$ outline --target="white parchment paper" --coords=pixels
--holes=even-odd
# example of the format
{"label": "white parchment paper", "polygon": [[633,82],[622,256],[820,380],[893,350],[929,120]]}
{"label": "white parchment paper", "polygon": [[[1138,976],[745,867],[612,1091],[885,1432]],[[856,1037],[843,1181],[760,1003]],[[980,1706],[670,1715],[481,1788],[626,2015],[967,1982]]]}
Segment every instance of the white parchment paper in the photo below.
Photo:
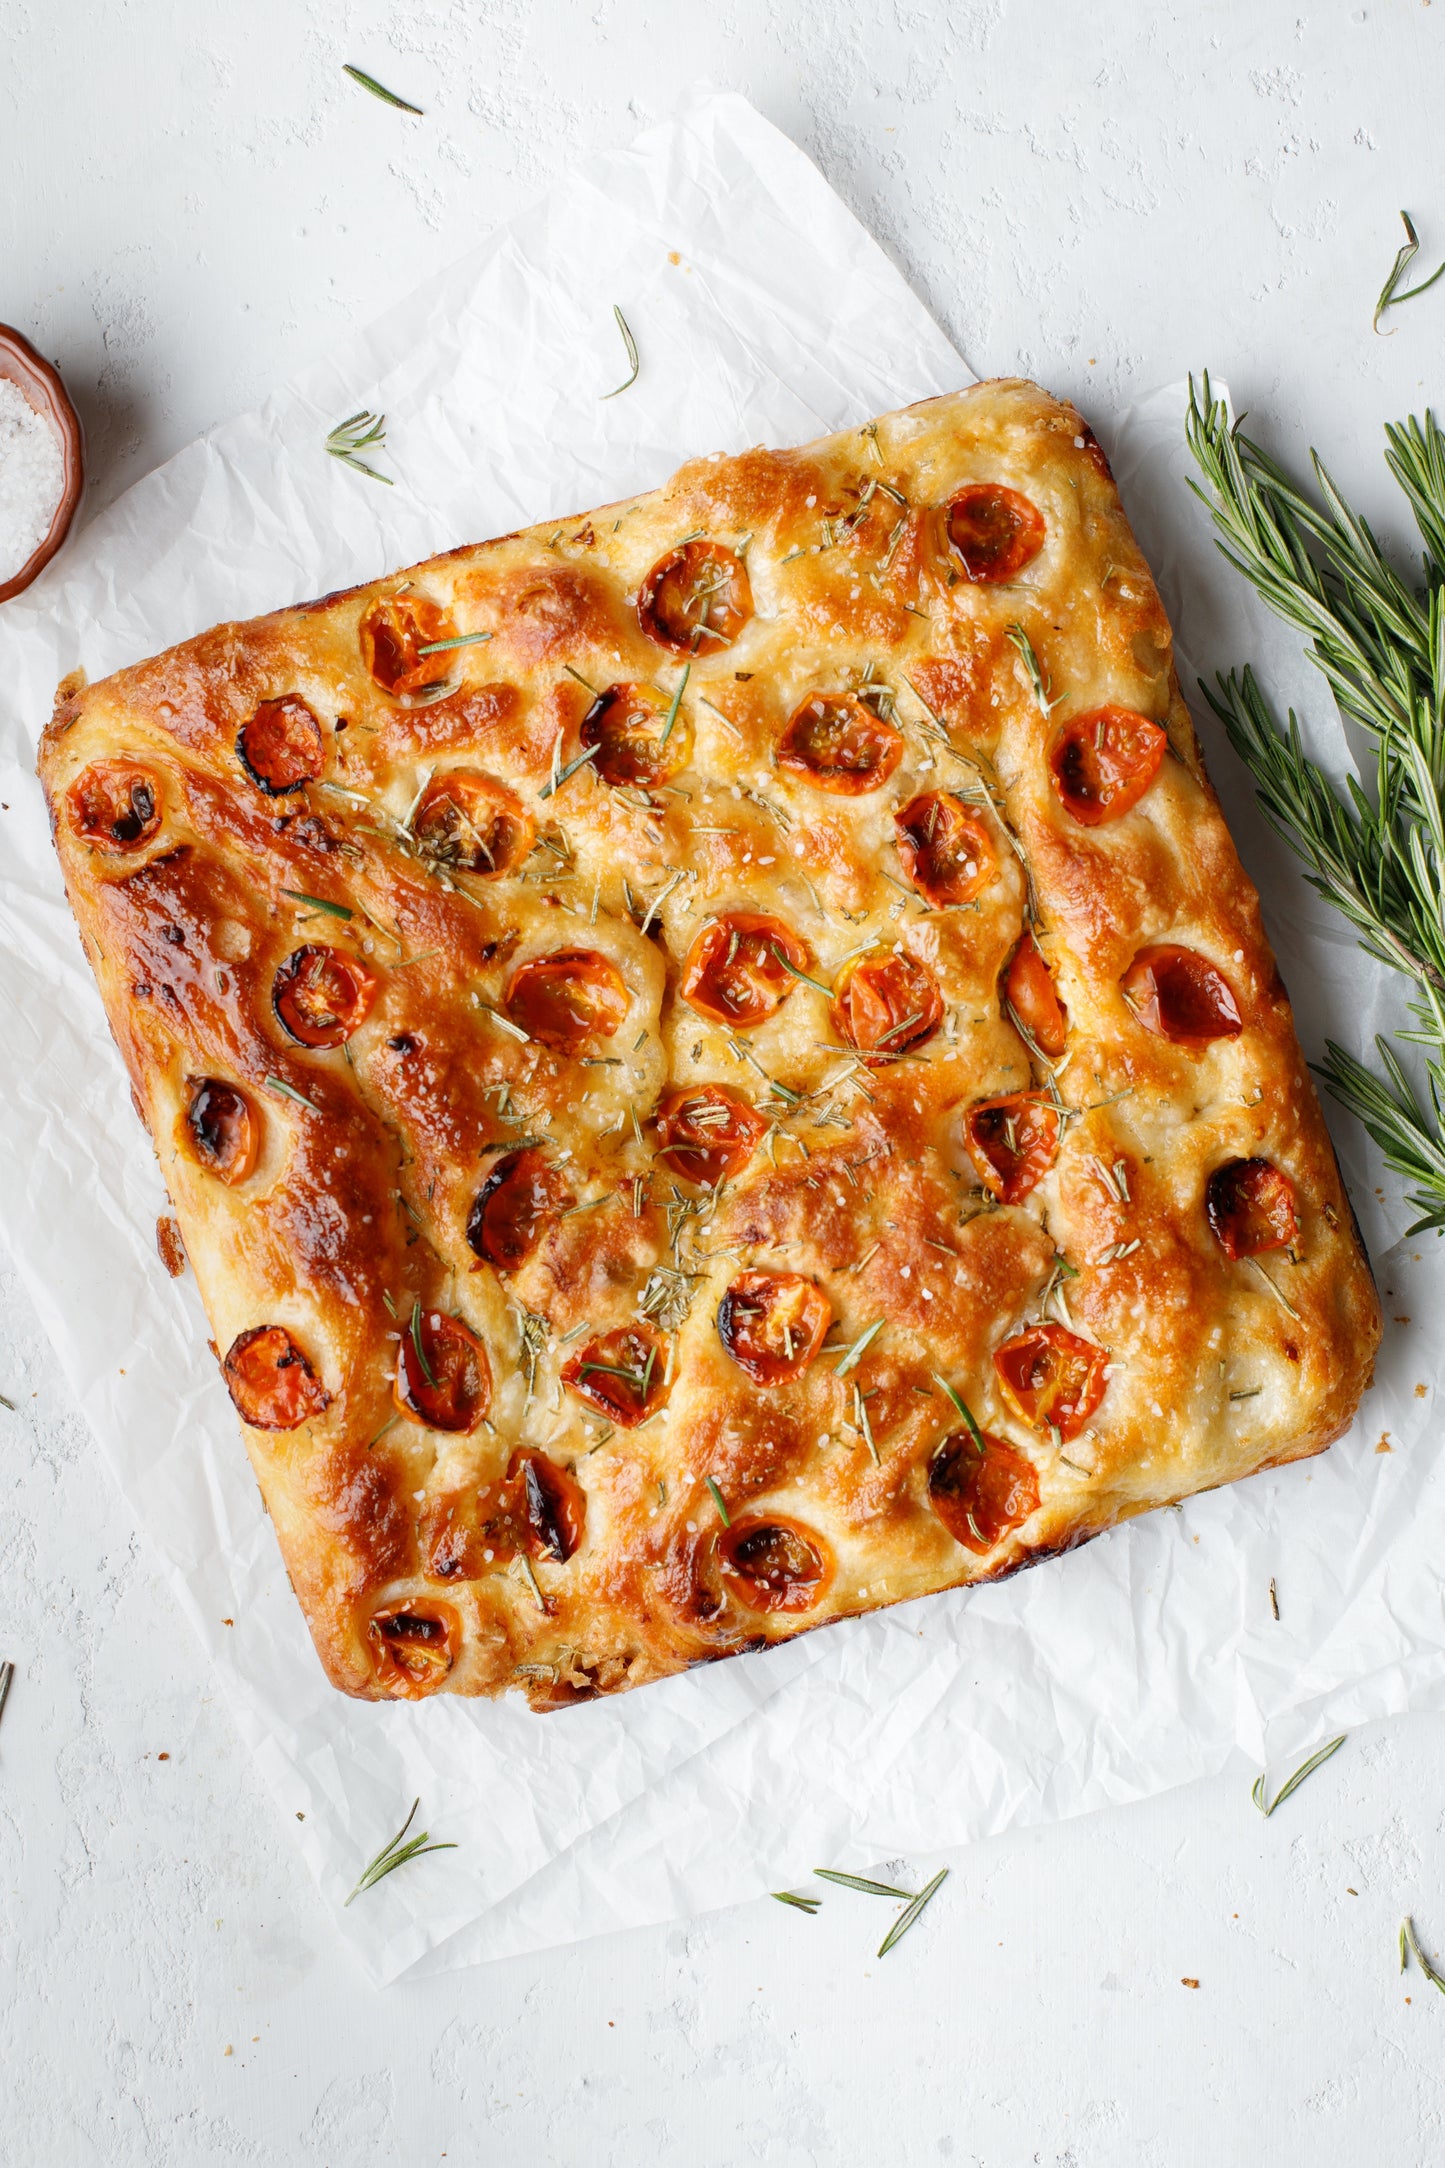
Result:
{"label": "white parchment paper", "polygon": [[[215,431],[128,492],[0,621],[0,1224],[104,1452],[208,1650],[290,1830],[372,1978],[458,1965],[739,1901],[829,1860],[857,1866],[1148,1793],[1391,1710],[1445,1700],[1445,1626],[1438,1575],[1445,1493],[1428,1441],[1442,1365],[1421,1322],[1394,1324],[1360,1424],[1328,1458],[1159,1514],[1001,1587],[933,1599],[623,1697],[542,1719],[502,1704],[356,1705],[331,1692],[316,1664],[217,1375],[192,1281],[169,1282],[153,1247],[164,1195],[64,901],[33,773],[34,745],[58,678],[79,663],[95,678],[224,618],[250,616],[538,518],[572,513],[655,483],[698,450],[798,441],[967,381],[971,374],[877,248],[800,153],[737,97],[704,95],[628,149],[594,158],[539,206],[251,414]],[[1321,685],[1220,564],[1185,484],[1178,387],[1106,429],[1122,489],[1175,617],[1184,668],[1255,658],[1309,717],[1336,766],[1350,757]],[[1257,817],[1245,778],[1206,728],[1215,774],[1265,906],[1308,1051],[1328,1032],[1361,1049],[1399,1014],[1399,992],[1350,943]],[[1432,1246],[1396,1242],[1409,1218],[1348,1124],[1336,1129],[1393,1316],[1427,1320],[1445,1288]],[[356,1873],[419,1792],[431,1831],[458,1843],[340,1910]],[[387,413],[386,490],[324,456],[326,429],[362,405]],[[643,371],[624,398],[599,399],[624,374],[612,303],[637,331]]]}

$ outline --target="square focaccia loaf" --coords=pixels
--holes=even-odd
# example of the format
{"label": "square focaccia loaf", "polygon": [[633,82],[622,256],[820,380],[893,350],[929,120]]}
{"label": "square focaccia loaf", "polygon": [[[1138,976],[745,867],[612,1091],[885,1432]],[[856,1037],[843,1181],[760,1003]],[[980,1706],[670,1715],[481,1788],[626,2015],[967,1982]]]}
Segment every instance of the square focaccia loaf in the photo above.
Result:
{"label": "square focaccia loaf", "polygon": [[65,685],[39,759],[69,894],[212,1321],[218,1361],[323,1665],[339,1689],[372,1697],[518,1690],[548,1709],[929,1592],[1001,1576],[1147,1509],[1321,1449],[1348,1424],[1372,1368],[1378,1305],[1257,905],[1213,796],[1172,668],[1170,630],[1098,444],[1074,410],[1011,380],[940,398],[800,449],[698,459],[651,495],[449,554],[372,585],[212,632],[94,686]]}

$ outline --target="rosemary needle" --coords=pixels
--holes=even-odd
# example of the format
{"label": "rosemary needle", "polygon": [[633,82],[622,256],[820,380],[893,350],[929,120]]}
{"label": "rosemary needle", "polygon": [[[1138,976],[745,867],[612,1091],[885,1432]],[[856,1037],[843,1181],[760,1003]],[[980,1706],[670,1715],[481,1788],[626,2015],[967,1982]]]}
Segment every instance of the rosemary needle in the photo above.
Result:
{"label": "rosemary needle", "polygon": [[912,1901],[914,1893],[864,1877],[854,1876],[841,1871],[814,1868],[813,1872],[818,1877],[856,1891],[889,1899]]}
{"label": "rosemary needle", "polygon": [[454,1842],[430,1843],[428,1831],[423,1831],[408,1842],[403,1842],[420,1805],[417,1797],[400,1830],[366,1867],[356,1885],[346,1900],[344,1908],[349,1907],[355,1896],[372,1887],[389,1873],[426,1853],[458,1848]]}
{"label": "rosemary needle", "polygon": [[821,1905],[821,1899],[786,1891],[774,1891],[769,1893],[777,1902],[801,1911],[811,1917],[815,1916]]}
{"label": "rosemary needle", "polygon": [[637,380],[640,370],[640,361],[636,343],[620,307],[614,303],[613,314],[623,339],[631,372],[624,381],[607,394],[601,396],[604,401],[617,396],[629,389]]}
{"label": "rosemary needle", "polygon": [[890,1929],[880,1946],[877,1954],[880,1958],[886,1955],[913,1926],[949,1874],[949,1868],[943,1867],[935,1876],[914,1898]]}
{"label": "rosemary needle", "polygon": [[3,1716],[4,1709],[13,1678],[15,1668],[13,1662],[7,1660],[0,1663],[0,1716]]}
{"label": "rosemary needle", "polygon": [[709,1473],[704,1479],[718,1514],[725,1528],[731,1528],[732,1522],[720,1489],[715,1479]]}
{"label": "rosemary needle", "polygon": [[1424,1952],[1419,1943],[1412,1917],[1406,1916],[1400,1929],[1400,1968],[1402,1972],[1406,1969],[1406,1944],[1414,1956],[1427,1980],[1445,1994],[1445,1979]]}
{"label": "rosemary needle", "polygon": [[343,72],[362,87],[383,102],[399,110],[421,117],[424,110],[407,101],[388,89],[367,73],[351,64],[343,64]]}
{"label": "rosemary needle", "polygon": [[1377,302],[1371,326],[1377,335],[1390,336],[1394,333],[1380,333],[1380,320],[1387,310],[1426,292],[1445,274],[1445,262],[1427,279],[1403,292],[1399,290],[1400,283],[1419,250],[1418,236],[1409,212],[1401,210],[1400,215],[1408,237],[1398,250],[1391,270]]}
{"label": "rosemary needle", "polygon": [[1288,1778],[1271,1803],[1266,1798],[1266,1775],[1262,1772],[1253,1785],[1251,1795],[1253,1802],[1266,1819],[1316,1770],[1336,1753],[1345,1742],[1346,1735],[1340,1735],[1309,1758]]}

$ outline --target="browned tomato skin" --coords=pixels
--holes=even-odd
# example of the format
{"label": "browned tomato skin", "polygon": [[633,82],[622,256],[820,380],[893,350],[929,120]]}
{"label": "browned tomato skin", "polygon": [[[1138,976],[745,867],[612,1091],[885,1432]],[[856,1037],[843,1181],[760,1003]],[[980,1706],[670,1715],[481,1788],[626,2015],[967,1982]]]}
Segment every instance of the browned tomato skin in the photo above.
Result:
{"label": "browned tomato skin", "polygon": [[70,819],[78,838],[107,855],[124,855],[144,847],[154,838],[161,825],[163,805],[160,787],[151,772],[135,762],[115,760],[93,763],[71,785],[67,799]]}
{"label": "browned tomato skin", "polygon": [[453,1667],[461,1644],[461,1625],[451,1606],[420,1598],[376,1612],[367,1624],[367,1636],[376,1680],[390,1699],[420,1699],[441,1686]]}
{"label": "browned tomato skin", "polygon": [[501,1155],[491,1166],[468,1216],[466,1240],[478,1259],[504,1271],[516,1270],[533,1251],[548,1218],[567,1208],[574,1200],[550,1162],[538,1150],[527,1148]]}
{"label": "browned tomato skin", "polygon": [[615,1423],[627,1429],[638,1425],[662,1403],[665,1363],[663,1346],[650,1327],[639,1325],[614,1329],[578,1349],[564,1364],[561,1375],[564,1384]]}
{"label": "browned tomato skin", "polygon": [[717,1549],[723,1581],[729,1592],[753,1611],[764,1613],[797,1613],[813,1607],[825,1593],[835,1571],[830,1549],[820,1536],[787,1517],[756,1517],[735,1520],[719,1539]]}
{"label": "browned tomato skin", "polygon": [[921,895],[938,909],[970,904],[994,878],[998,867],[991,838],[984,822],[953,793],[937,792],[918,795],[895,815],[900,851],[909,879]]}
{"label": "browned tomato skin", "polygon": [[505,993],[505,1014],[532,1038],[560,1053],[575,1054],[588,1044],[610,1039],[624,1020],[630,1003],[626,985],[613,961],[597,950],[557,950],[523,963],[512,976]]}
{"label": "browned tomato skin", "polygon": [[975,1555],[984,1555],[1037,1510],[1040,1500],[1037,1472],[1025,1456],[994,1435],[982,1432],[983,1452],[970,1432],[961,1429],[946,1436],[934,1452],[928,1471],[929,1504],[955,1541]]}
{"label": "browned tomato skin", "polygon": [[1233,1160],[1212,1173],[1206,1186],[1206,1215],[1212,1232],[1231,1262],[1277,1249],[1292,1249],[1298,1239],[1298,1220],[1294,1186],[1289,1177],[1265,1158]]}
{"label": "browned tomato skin", "polygon": [[779,920],[763,914],[733,912],[723,916],[697,933],[685,958],[680,986],[681,996],[697,1013],[714,1022],[745,1028],[755,1027],[776,1013],[797,983],[793,973],[810,969],[813,960],[808,946]]}
{"label": "browned tomato skin", "polygon": [[1040,1429],[1053,1429],[1064,1443],[1077,1436],[1097,1408],[1105,1390],[1108,1358],[1104,1350],[1051,1321],[1023,1332],[997,1349],[992,1360],[1003,1391],[1025,1421]]}
{"label": "browned tomato skin", "polygon": [[1173,1043],[1198,1049],[1217,1039],[1237,1037],[1244,1028],[1235,995],[1225,976],[1198,952],[1173,944],[1160,944],[1139,951],[1121,982],[1122,991],[1145,1028]]}
{"label": "browned tomato skin", "polygon": [[1005,979],[1004,998],[1043,1055],[1055,1060],[1064,1054],[1067,1043],[1067,1012],[1056,991],[1051,972],[1031,932],[1026,932],[1016,947]]}
{"label": "browned tomato skin", "polygon": [[757,1384],[774,1385],[798,1378],[817,1354],[832,1321],[832,1308],[826,1296],[808,1279],[795,1273],[772,1274],[748,1271],[736,1276],[720,1301],[716,1328],[725,1351]]}
{"label": "browned tomato skin", "polygon": [[355,1033],[371,1008],[378,987],[374,975],[358,957],[323,944],[307,944],[293,952],[278,969],[273,985],[273,1008],[284,1030],[296,1043],[315,1050],[338,1048]]}
{"label": "browned tomato skin", "polygon": [[425,692],[445,682],[456,651],[420,654],[421,647],[455,637],[455,629],[441,607],[423,595],[410,593],[379,598],[361,621],[360,634],[362,657],[373,682],[384,692],[399,699]]}
{"label": "browned tomato skin", "polygon": [[1013,1094],[980,1103],[970,1108],[965,1120],[965,1141],[986,1188],[1005,1205],[1017,1204],[1032,1191],[1057,1158],[1061,1119],[1053,1105],[1033,1094]]}
{"label": "browned tomato skin", "polygon": [[670,1171],[685,1180],[710,1188],[739,1174],[766,1131],[766,1123],[751,1106],[721,1086],[708,1085],[674,1090],[665,1095],[658,1109],[659,1156]]}
{"label": "browned tomato skin", "polygon": [[226,1384],[240,1417],[252,1428],[280,1431],[293,1429],[325,1409],[332,1398],[317,1377],[307,1356],[284,1327],[272,1325],[254,1328],[235,1338],[222,1364]]}
{"label": "browned tomato skin", "polygon": [[686,761],[687,727],[680,705],[665,742],[662,737],[672,701],[646,683],[621,682],[603,692],[585,714],[579,727],[579,742],[584,751],[596,749],[591,768],[602,781],[612,787],[639,786],[647,789],[666,780]]}
{"label": "browned tomato skin", "polygon": [[794,713],[776,752],[779,766],[798,775],[817,788],[839,795],[859,796],[881,788],[891,778],[902,757],[905,743],[899,730],[877,716],[855,695],[813,694]]}
{"label": "browned tomato skin", "polygon": [[266,795],[279,796],[292,792],[324,774],[325,750],[320,723],[306,702],[294,693],[261,703],[239,732],[236,743],[237,755],[250,778]]}
{"label": "browned tomato skin", "polygon": [[753,613],[753,602],[747,572],[740,558],[720,544],[699,538],[679,545],[654,564],[639,589],[636,609],[641,630],[648,638],[675,653],[689,656],[710,654],[733,644]]}
{"label": "browned tomato skin", "polygon": [[475,771],[455,770],[434,779],[425,790],[412,817],[412,834],[423,855],[434,863],[458,869],[487,879],[514,873],[528,857],[536,837],[536,819],[517,796],[496,780]]}
{"label": "browned tomato skin", "polygon": [[454,1434],[469,1434],[485,1415],[490,1404],[492,1383],[485,1347],[460,1319],[423,1306],[403,1331],[399,1344],[394,1387],[395,1404],[409,1419],[425,1427]]}
{"label": "browned tomato skin", "polygon": [[1097,827],[1119,818],[1138,804],[1156,777],[1167,746],[1167,734],[1160,725],[1135,711],[1108,705],[1070,719],[1055,740],[1049,756],[1050,780],[1063,807],[1080,826]]}
{"label": "browned tomato skin", "polygon": [[968,581],[977,584],[1002,584],[1011,581],[1040,553],[1047,535],[1046,523],[1036,507],[1020,493],[1001,485],[978,483],[959,491],[944,509],[944,527],[948,542]]}
{"label": "browned tomato skin", "polygon": [[187,1080],[188,1098],[185,1120],[193,1156],[208,1171],[229,1187],[240,1184],[254,1171],[260,1144],[260,1124],[246,1096],[239,1089],[216,1078],[191,1078]]}
{"label": "browned tomato skin", "polygon": [[833,1027],[839,1038],[871,1063],[881,1063],[914,1049],[932,1036],[943,1019],[944,1005],[936,980],[924,966],[900,951],[883,957],[864,956],[845,968],[834,988],[831,1014]]}
{"label": "browned tomato skin", "polygon": [[584,1541],[586,1521],[586,1495],[572,1474],[538,1450],[514,1454],[508,1468],[509,1483],[518,1492],[518,1516],[524,1528],[527,1547],[533,1559],[563,1565],[575,1555]]}

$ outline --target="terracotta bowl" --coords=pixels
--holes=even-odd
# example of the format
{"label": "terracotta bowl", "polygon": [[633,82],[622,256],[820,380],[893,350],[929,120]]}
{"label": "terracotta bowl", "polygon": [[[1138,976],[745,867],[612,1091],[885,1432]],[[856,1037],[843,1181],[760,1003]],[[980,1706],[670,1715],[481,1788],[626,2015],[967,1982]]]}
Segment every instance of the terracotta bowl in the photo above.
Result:
{"label": "terracotta bowl", "polygon": [[57,371],[13,328],[0,324],[0,376],[14,382],[32,407],[50,423],[60,441],[63,458],[63,492],[49,530],[32,556],[8,582],[0,582],[0,605],[26,589],[59,550],[67,536],[82,490],[84,475],[83,437],[79,418]]}

